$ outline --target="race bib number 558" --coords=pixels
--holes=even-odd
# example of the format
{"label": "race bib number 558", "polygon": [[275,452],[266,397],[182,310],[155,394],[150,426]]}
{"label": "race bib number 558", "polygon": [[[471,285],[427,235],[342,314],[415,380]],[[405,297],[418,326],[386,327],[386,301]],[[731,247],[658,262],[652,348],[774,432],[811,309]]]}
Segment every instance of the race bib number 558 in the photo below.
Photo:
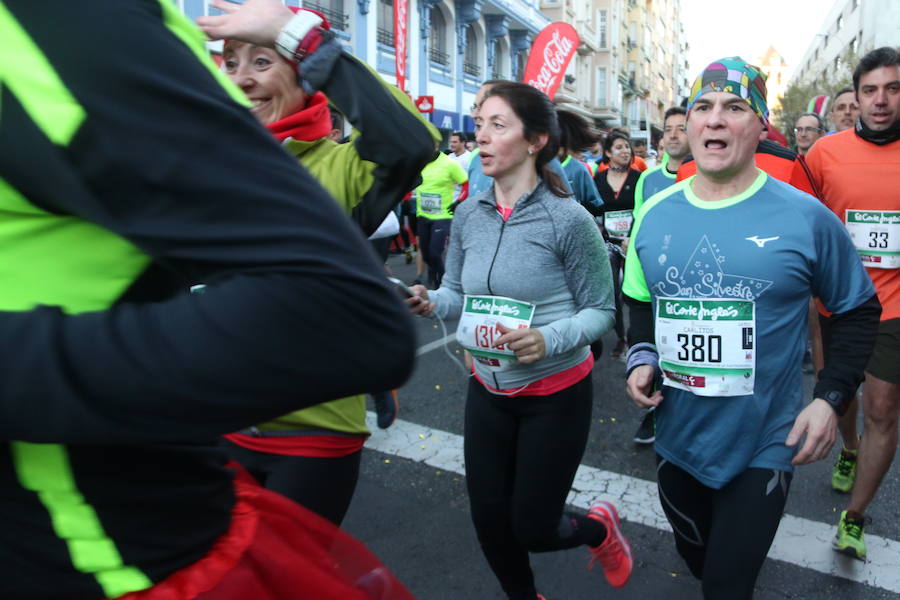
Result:
{"label": "race bib number 558", "polygon": [[755,371],[755,305],[753,301],[733,299],[709,299],[657,298],[656,341],[665,384],[703,396],[736,396],[753,394]]}

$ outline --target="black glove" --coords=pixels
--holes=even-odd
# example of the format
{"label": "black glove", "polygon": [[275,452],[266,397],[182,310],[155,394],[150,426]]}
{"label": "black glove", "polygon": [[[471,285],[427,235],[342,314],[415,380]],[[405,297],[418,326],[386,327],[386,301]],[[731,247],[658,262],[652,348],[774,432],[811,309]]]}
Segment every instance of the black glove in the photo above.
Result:
{"label": "black glove", "polygon": [[328,80],[335,64],[343,51],[341,44],[332,32],[324,29],[319,29],[321,39],[314,50],[305,56],[298,66],[298,81],[306,93],[310,95],[321,89]]}

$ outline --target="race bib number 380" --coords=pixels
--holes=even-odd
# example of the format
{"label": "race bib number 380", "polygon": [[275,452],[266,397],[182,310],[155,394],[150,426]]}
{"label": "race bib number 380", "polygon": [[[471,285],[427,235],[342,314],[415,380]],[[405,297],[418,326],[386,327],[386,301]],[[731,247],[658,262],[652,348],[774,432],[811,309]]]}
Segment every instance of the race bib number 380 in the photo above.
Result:
{"label": "race bib number 380", "polygon": [[495,342],[502,334],[498,324],[511,329],[528,328],[531,324],[535,308],[534,304],[499,296],[484,296],[466,295],[457,332],[457,340],[479,363],[491,370],[496,371],[504,370],[516,362],[515,353],[504,346],[494,346]]}
{"label": "race bib number 380", "polygon": [[752,394],[754,389],[756,345],[755,334],[755,305],[753,301],[733,299],[708,299],[658,298],[656,321],[656,342],[665,384],[703,396],[736,396]]}
{"label": "race bib number 380", "polygon": [[865,267],[878,268],[893,269],[900,268],[900,211],[881,211],[859,210],[850,209],[845,212],[846,227]]}

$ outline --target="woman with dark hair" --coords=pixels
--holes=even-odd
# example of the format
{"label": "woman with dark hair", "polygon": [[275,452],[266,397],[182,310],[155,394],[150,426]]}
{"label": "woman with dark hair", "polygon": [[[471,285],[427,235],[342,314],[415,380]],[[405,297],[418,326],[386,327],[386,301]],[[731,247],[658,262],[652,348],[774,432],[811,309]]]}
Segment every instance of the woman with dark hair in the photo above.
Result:
{"label": "woman with dark hair", "polygon": [[621,275],[625,260],[623,241],[629,237],[633,223],[634,195],[640,172],[631,167],[632,152],[628,136],[614,129],[606,138],[603,145],[605,158],[610,162],[608,168],[597,173],[594,178],[597,189],[603,201],[604,234],[611,243],[609,253],[615,292],[615,330],[618,340],[610,356],[616,358],[622,356],[626,348],[624,317],[622,309],[621,286]]}
{"label": "woman with dark hair", "polygon": [[571,112],[557,109],[557,115],[560,131],[560,139],[558,157],[572,189],[576,199],[594,215],[599,210],[603,203],[592,180],[593,172],[586,162],[581,160],[582,153],[590,149],[597,139],[586,120],[582,117]]}
{"label": "woman with dark hair", "polygon": [[558,151],[559,130],[554,106],[545,94],[525,84],[503,83],[491,87],[475,119],[483,173],[493,178],[492,186],[457,208],[441,287],[433,292],[414,285],[417,296],[408,300],[414,313],[460,320],[456,338],[473,356],[473,378],[469,381],[465,419],[465,460],[472,517],[483,553],[509,599],[538,599],[528,554],[587,545],[614,587],[625,585],[633,567],[629,545],[619,529],[617,511],[609,502],[600,502],[586,515],[565,511],[565,502],[586,444],[591,418],[593,357],[588,346],[613,324],[614,301],[604,243],[591,217],[566,193],[561,178],[546,166]]}

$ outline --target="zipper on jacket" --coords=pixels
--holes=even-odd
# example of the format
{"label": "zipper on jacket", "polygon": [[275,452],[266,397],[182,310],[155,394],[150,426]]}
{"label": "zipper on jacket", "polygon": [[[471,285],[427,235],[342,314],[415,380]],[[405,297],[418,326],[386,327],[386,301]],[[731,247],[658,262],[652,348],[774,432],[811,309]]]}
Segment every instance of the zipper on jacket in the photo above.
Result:
{"label": "zipper on jacket", "polygon": [[[490,282],[492,271],[496,257],[499,251],[500,244],[502,240],[503,233],[505,229],[506,221],[502,221],[501,225],[501,229],[499,234],[496,248],[490,264],[487,276],[487,287],[490,295],[494,295]],[[502,219],[502,216],[499,217]]]}
{"label": "zipper on jacket", "polygon": [[[504,219],[501,224],[501,229],[498,237],[498,241],[489,268],[487,276],[487,285],[489,294],[493,295],[493,291],[490,282],[492,271],[502,240],[503,233],[507,222]],[[496,389],[501,389],[495,372],[492,372],[491,375],[493,379],[493,387]],[[502,216],[500,216],[501,220]]]}

